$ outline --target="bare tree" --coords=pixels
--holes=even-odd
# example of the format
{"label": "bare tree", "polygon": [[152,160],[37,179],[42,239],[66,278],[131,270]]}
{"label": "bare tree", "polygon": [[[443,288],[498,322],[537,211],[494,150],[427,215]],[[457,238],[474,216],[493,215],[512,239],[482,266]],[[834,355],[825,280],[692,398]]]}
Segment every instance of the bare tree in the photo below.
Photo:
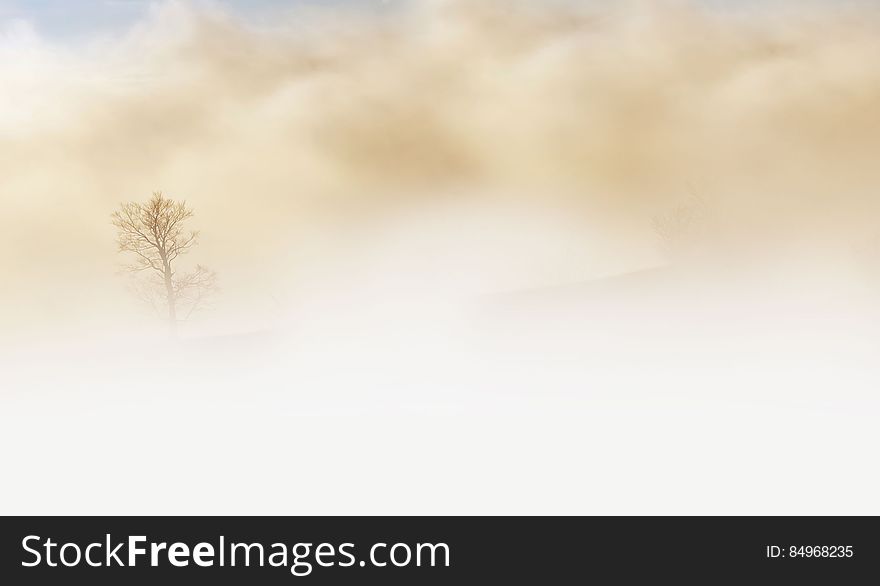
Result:
{"label": "bare tree", "polygon": [[854,246],[853,250],[865,281],[868,286],[875,290],[880,290],[880,234],[877,234]]}
{"label": "bare tree", "polygon": [[665,253],[673,257],[685,256],[695,251],[705,244],[713,223],[712,211],[704,199],[693,194],[689,200],[676,206],[667,212],[653,218],[653,225],[655,233],[659,237]]}
{"label": "bare tree", "polygon": [[187,253],[198,243],[199,231],[186,231],[183,224],[194,215],[185,201],[179,202],[167,198],[160,192],[155,192],[146,203],[131,202],[122,204],[118,210],[112,214],[112,223],[118,230],[117,244],[119,252],[129,254],[133,260],[125,268],[134,273],[145,273],[148,277],[140,281],[136,290],[140,296],[160,313],[166,315],[172,334],[176,333],[178,323],[187,319],[196,311],[204,306],[211,294],[217,290],[215,273],[198,264],[192,272],[178,273],[175,265],[179,257]]}

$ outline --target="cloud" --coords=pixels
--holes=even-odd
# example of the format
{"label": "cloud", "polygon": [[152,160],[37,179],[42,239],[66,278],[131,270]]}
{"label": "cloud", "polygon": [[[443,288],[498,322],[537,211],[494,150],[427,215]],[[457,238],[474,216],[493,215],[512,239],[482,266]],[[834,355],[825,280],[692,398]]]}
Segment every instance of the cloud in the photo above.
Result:
{"label": "cloud", "polygon": [[[812,237],[842,248],[873,226],[878,178],[880,71],[875,67],[877,10],[870,7],[778,9],[733,18],[680,2],[598,3],[424,0],[373,13],[338,4],[323,10],[298,11],[262,27],[216,8],[179,2],[160,3],[122,38],[56,46],[19,21],[0,34],[0,205],[0,261],[9,268],[1,313],[8,324],[31,324],[34,316],[90,320],[99,314],[125,314],[107,216],[120,201],[146,198],[155,188],[191,202],[205,236],[199,258],[219,270],[226,284],[229,313],[249,315],[271,294],[308,285],[364,254],[381,234],[398,233],[402,239],[380,249],[445,251],[444,266],[470,266],[465,283],[506,263],[504,256],[525,259],[520,274],[508,267],[492,286],[503,287],[580,278],[657,261],[651,219],[697,191],[723,213],[738,242],[796,243]],[[454,217],[488,229],[510,254],[485,246],[478,228],[458,234]],[[414,258],[387,270],[418,266],[416,281],[432,269]],[[388,227],[415,218],[425,223],[425,231]],[[548,240],[555,229],[569,236]]]}

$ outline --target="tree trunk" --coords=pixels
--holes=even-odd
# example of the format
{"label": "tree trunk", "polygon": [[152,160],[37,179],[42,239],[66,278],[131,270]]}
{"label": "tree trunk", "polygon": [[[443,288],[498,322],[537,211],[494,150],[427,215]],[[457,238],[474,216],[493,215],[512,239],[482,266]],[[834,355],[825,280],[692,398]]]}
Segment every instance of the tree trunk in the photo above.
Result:
{"label": "tree trunk", "polygon": [[177,328],[176,299],[172,279],[171,267],[166,263],[164,270],[164,278],[166,290],[166,294],[168,309],[169,330],[171,337],[176,337],[177,333]]}

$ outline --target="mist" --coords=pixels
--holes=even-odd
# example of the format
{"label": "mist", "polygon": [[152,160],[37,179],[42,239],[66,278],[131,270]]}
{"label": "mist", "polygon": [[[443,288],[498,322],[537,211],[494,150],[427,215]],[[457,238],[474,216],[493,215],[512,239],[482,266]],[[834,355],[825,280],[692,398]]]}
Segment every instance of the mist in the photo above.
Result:
{"label": "mist", "polygon": [[[786,4],[738,18],[687,3],[624,3],[615,7],[565,3],[495,2],[416,2],[379,12],[340,8],[297,12],[270,28],[249,24],[219,10],[172,2],[155,5],[148,19],[124,34],[63,45],[42,38],[24,22],[8,24],[1,38],[3,105],[0,121],[3,207],[4,331],[73,321],[84,328],[132,313],[113,270],[117,261],[107,216],[122,201],[141,200],[157,189],[191,203],[205,237],[198,255],[224,275],[225,307],[213,317],[246,329],[262,327],[268,317],[257,309],[315,282],[316,274],[341,273],[346,287],[359,286],[346,274],[352,267],[392,230],[406,231],[396,249],[415,253],[381,278],[421,280],[431,269],[420,250],[441,248],[466,282],[477,292],[571,282],[660,263],[651,219],[696,194],[717,209],[735,245],[765,251],[809,242],[840,254],[876,236],[877,126],[876,9],[817,6],[796,11]],[[458,222],[468,227],[486,222],[489,236],[455,229]],[[498,269],[510,257],[521,258],[518,269]],[[425,228],[405,227],[428,218]]]}
{"label": "mist", "polygon": [[[214,3],[160,2],[126,31],[64,41],[44,37],[25,20],[0,24],[0,344],[4,359],[4,445],[30,437],[33,453],[8,456],[6,467],[23,476],[51,477],[34,463],[49,460],[64,475],[80,469],[114,489],[152,498],[132,508],[122,496],[91,495],[85,482],[55,506],[65,512],[569,512],[876,512],[877,473],[858,464],[876,442],[877,326],[880,321],[880,165],[879,9],[866,3],[768,3],[734,11],[697,2],[576,2],[421,0],[290,9],[270,21],[251,21]],[[221,290],[213,306],[182,326],[178,341],[131,295],[109,216],[122,202],[146,200],[156,189],[191,206],[202,239],[183,264],[204,263],[218,272]],[[58,458],[59,445],[72,441],[80,452],[99,449],[109,437],[124,438],[99,461]],[[201,438],[218,447],[193,467],[165,456]],[[43,497],[22,483],[6,495],[34,511]],[[259,484],[266,500],[255,509],[235,498],[250,483]],[[804,447],[779,468],[767,445]],[[830,498],[838,482],[855,486],[845,503]],[[364,478],[385,478],[353,495],[346,488]],[[828,459],[830,473],[820,475],[806,453]],[[164,484],[178,478],[181,501]]]}

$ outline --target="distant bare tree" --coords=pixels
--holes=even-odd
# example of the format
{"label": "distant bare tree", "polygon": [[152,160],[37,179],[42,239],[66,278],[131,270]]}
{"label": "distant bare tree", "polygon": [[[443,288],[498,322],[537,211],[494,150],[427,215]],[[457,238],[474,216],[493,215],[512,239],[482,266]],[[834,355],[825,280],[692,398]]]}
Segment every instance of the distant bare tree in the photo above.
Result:
{"label": "distant bare tree", "polygon": [[187,319],[196,311],[204,306],[210,297],[217,289],[215,273],[199,264],[189,273],[178,273],[175,268],[177,259],[191,250],[198,242],[200,232],[184,230],[184,223],[194,215],[185,201],[179,202],[167,198],[160,192],[155,192],[146,203],[131,202],[122,204],[118,210],[112,214],[112,223],[118,230],[117,244],[119,252],[128,253],[133,260],[125,268],[134,273],[147,273],[147,278],[139,281],[136,292],[159,313],[166,315],[172,334],[176,333],[178,323]]}
{"label": "distant bare tree", "polygon": [[676,257],[689,254],[704,244],[711,226],[711,211],[705,200],[694,194],[689,200],[676,206],[667,212],[653,218],[653,227],[666,253],[671,256]]}
{"label": "distant bare tree", "polygon": [[853,251],[860,266],[864,278],[869,286],[874,289],[880,289],[880,234],[877,234],[853,247]]}

